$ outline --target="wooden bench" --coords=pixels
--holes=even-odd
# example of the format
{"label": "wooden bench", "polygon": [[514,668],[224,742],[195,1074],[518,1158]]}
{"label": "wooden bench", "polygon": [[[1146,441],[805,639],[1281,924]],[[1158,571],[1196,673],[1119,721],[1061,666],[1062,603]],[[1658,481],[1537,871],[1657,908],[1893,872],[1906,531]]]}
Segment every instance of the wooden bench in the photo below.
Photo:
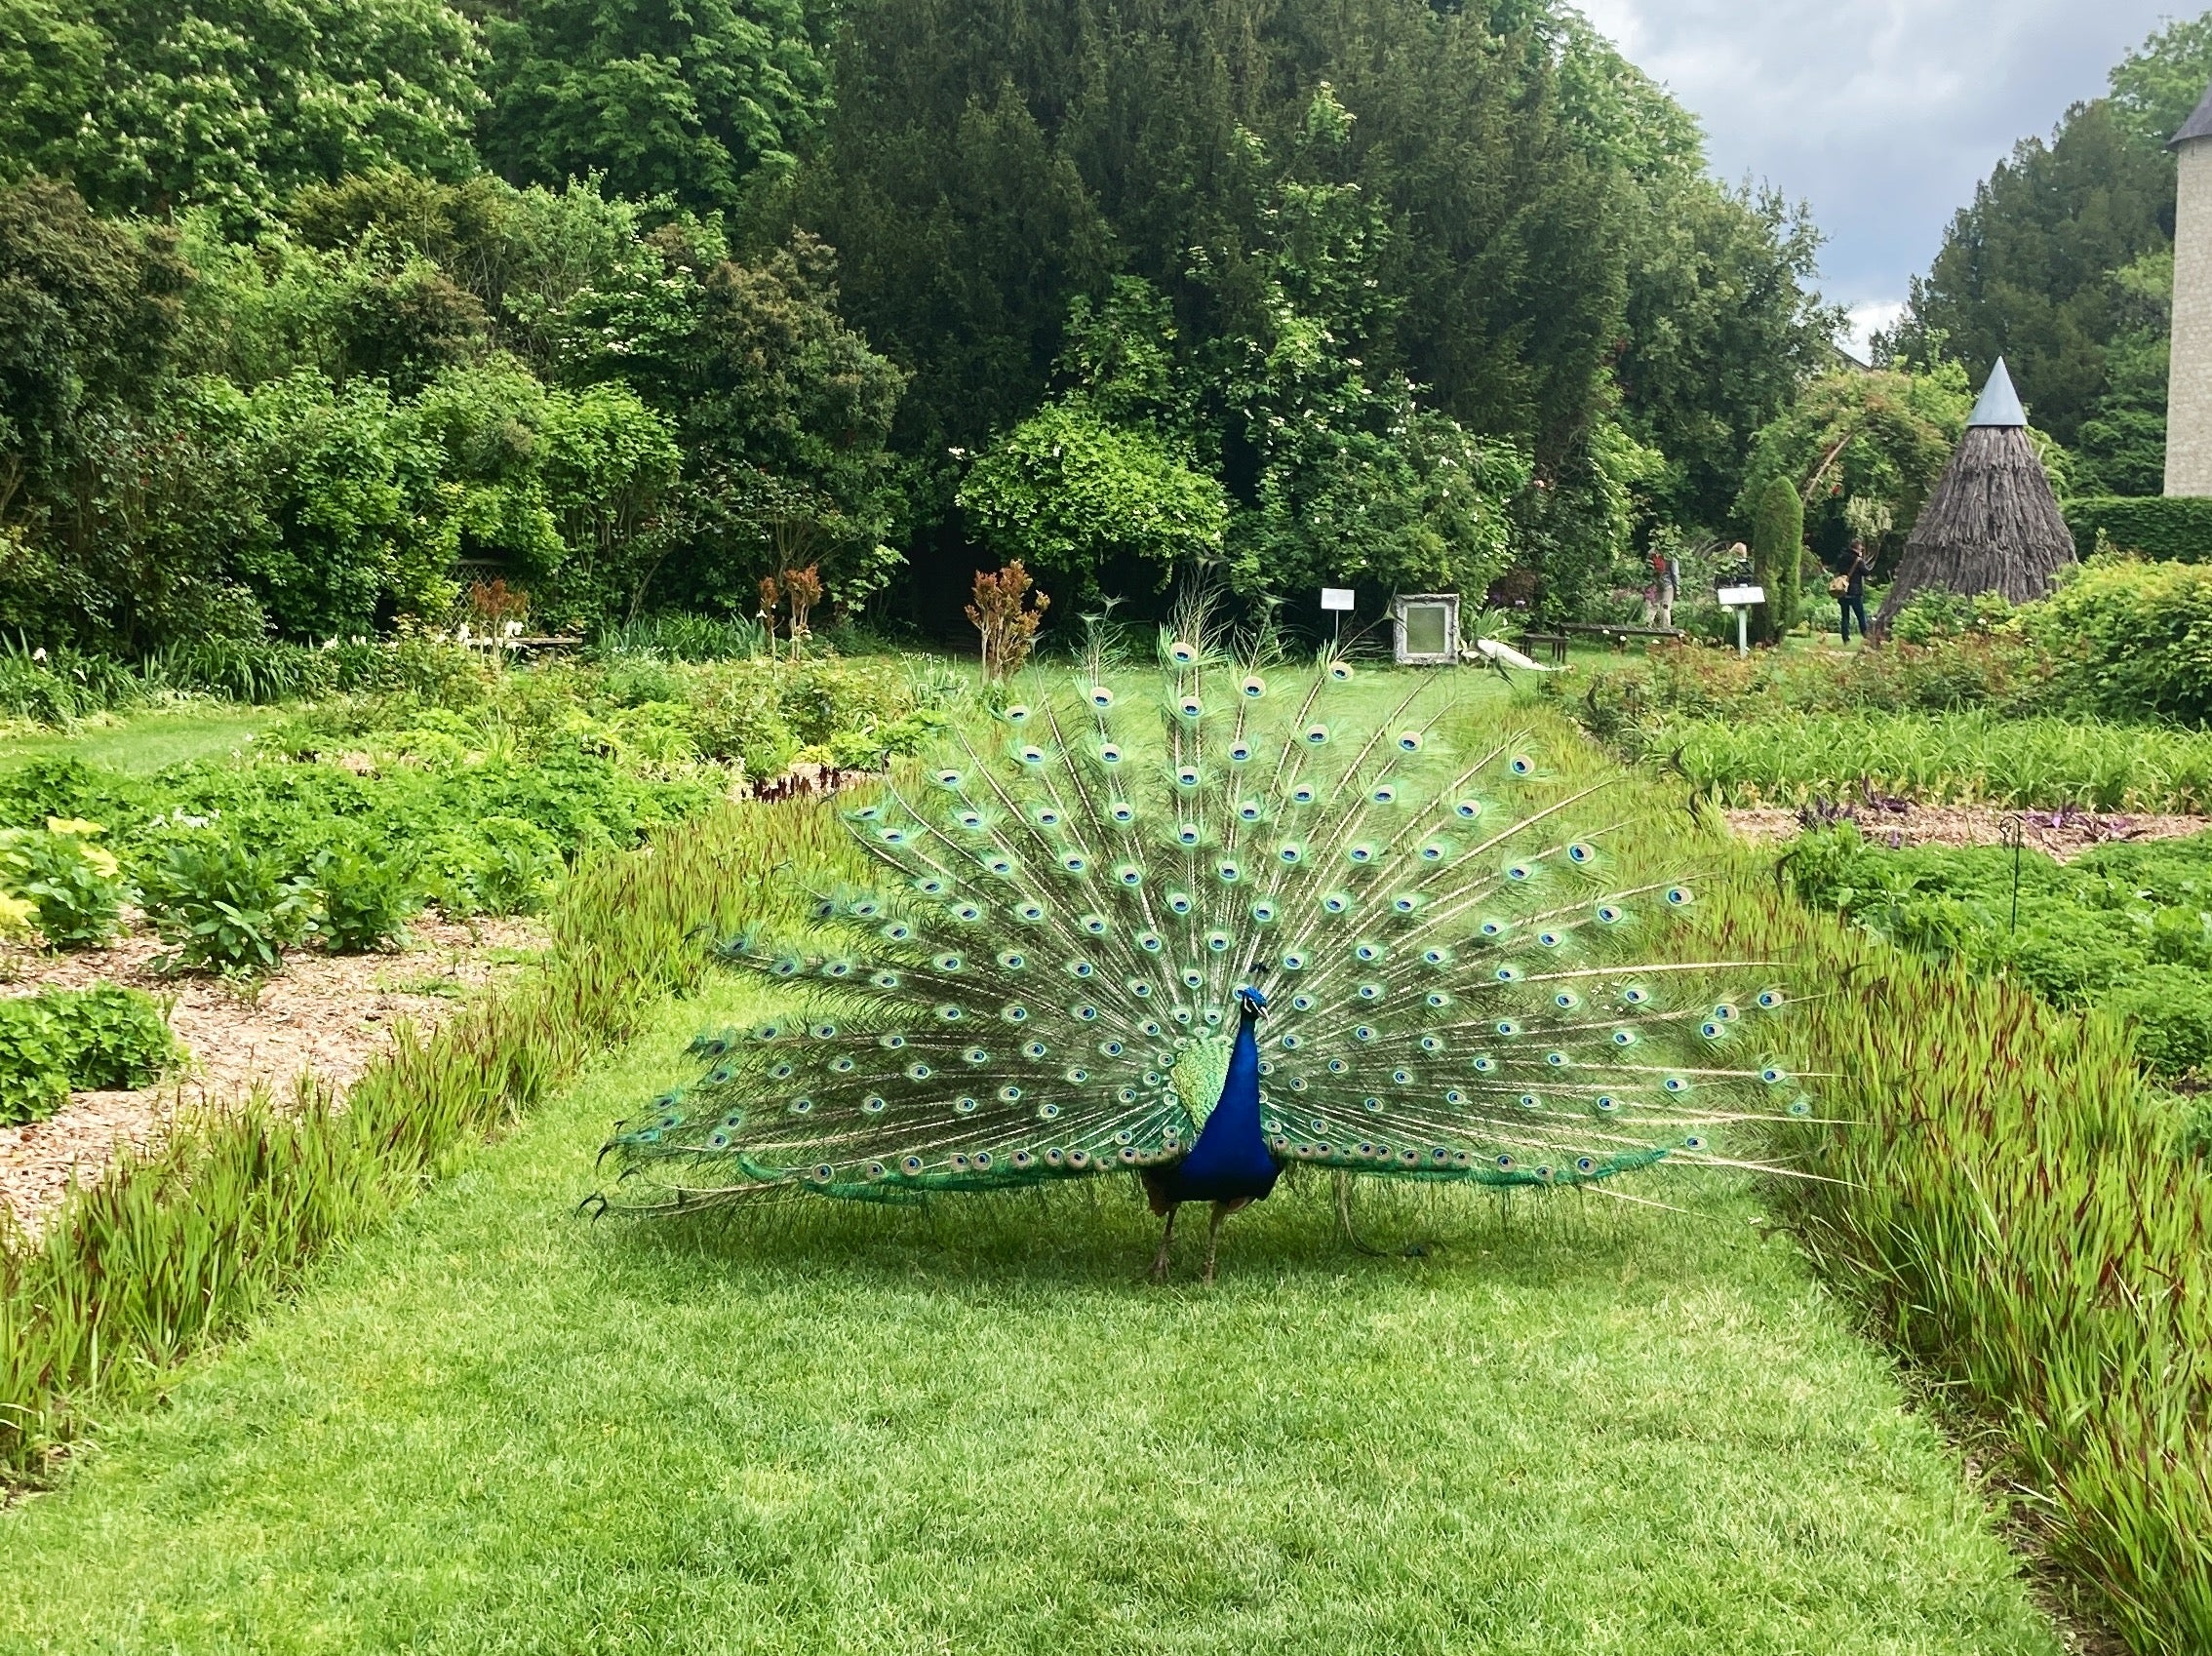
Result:
{"label": "wooden bench", "polygon": [[1523,654],[1538,660],[1550,659],[1551,664],[1563,666],[1566,662],[1569,640],[1563,632],[1548,633],[1530,631],[1521,635],[1519,647]]}
{"label": "wooden bench", "polygon": [[1678,639],[1685,636],[1680,629],[1597,623],[1560,623],[1559,630],[1564,633],[1600,637],[1616,643],[1636,638],[1660,639]]}

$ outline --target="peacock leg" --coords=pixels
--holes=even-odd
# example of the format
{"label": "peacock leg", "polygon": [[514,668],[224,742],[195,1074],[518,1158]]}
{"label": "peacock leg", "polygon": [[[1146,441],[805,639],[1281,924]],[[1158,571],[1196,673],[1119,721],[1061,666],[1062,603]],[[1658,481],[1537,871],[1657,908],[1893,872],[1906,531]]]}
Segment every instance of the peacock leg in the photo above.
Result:
{"label": "peacock leg", "polygon": [[1170,1257],[1169,1250],[1175,1217],[1179,1203],[1170,1203],[1166,1207],[1165,1229],[1154,1262],[1152,1276],[1155,1282],[1165,1283],[1168,1280]]}
{"label": "peacock leg", "polygon": [[1232,1208],[1230,1203],[1214,1202],[1209,1226],[1206,1258],[1203,1281],[1206,1284],[1211,1285],[1215,1279],[1217,1243],[1219,1230],[1223,1221]]}

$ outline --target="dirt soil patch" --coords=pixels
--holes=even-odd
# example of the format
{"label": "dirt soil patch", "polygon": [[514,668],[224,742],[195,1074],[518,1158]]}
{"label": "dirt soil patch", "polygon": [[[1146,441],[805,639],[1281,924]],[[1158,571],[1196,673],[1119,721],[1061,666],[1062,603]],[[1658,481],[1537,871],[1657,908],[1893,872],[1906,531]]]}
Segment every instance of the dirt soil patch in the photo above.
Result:
{"label": "dirt soil patch", "polygon": [[395,1027],[404,1022],[426,1034],[486,986],[514,970],[547,940],[541,924],[525,920],[483,921],[471,927],[425,918],[412,924],[413,941],[406,950],[354,957],[296,950],[254,997],[208,977],[163,977],[151,964],[162,946],[150,933],[135,927],[110,949],[52,957],[19,946],[0,945],[0,995],[27,995],[49,987],[81,988],[103,982],[128,984],[173,1000],[171,1023],[190,1054],[184,1069],[152,1089],[74,1093],[68,1105],[46,1121],[0,1128],[0,1203],[31,1234],[76,1180],[97,1176],[125,1145],[142,1150],[156,1143],[181,1106],[224,1107],[263,1084],[282,1100],[304,1071],[342,1089],[390,1045]]}
{"label": "dirt soil patch", "polygon": [[[2212,830],[2212,817],[2184,815],[2110,814],[2076,811],[2022,810],[1983,806],[1904,805],[1902,809],[1881,806],[1856,808],[1849,815],[1869,841],[1897,848],[1928,845],[1953,847],[2006,846],[2016,832],[2023,844],[2063,863],[2098,846],[2112,843],[2182,838]],[[1785,808],[1729,809],[1723,813],[1731,830],[1741,838],[1761,843],[1781,843],[1802,831],[1799,812]]]}

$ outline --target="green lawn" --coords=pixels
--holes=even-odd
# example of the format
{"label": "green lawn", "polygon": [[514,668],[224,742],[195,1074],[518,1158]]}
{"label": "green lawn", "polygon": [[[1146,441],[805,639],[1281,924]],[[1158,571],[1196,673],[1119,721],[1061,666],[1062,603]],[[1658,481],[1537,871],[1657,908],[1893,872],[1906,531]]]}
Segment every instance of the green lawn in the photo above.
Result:
{"label": "green lawn", "polygon": [[281,709],[244,706],[220,706],[134,713],[85,725],[74,732],[51,731],[0,738],[0,769],[32,758],[62,755],[129,771],[149,772],[189,760],[225,757],[243,748],[253,735],[275,725],[285,716]]}
{"label": "green lawn", "polygon": [[1356,1253],[1330,1226],[1325,1187],[1307,1186],[1231,1222],[1219,1287],[1172,1286],[1145,1283],[1153,1223],[1119,1183],[1042,1198],[946,1201],[927,1212],[805,1204],[718,1225],[659,1229],[574,1216],[608,1121],[684,1071],[680,1037],[753,1009],[728,986],[708,1005],[672,1007],[656,1031],[373,1238],[325,1263],[302,1300],[181,1380],[168,1407],[119,1418],[62,1489],[0,1515],[0,1649],[11,1651],[1314,1651],[2056,1653],[2057,1647],[1935,1434],[1905,1412],[1881,1359],[1848,1332],[1786,1241],[1762,1236],[1746,1194],[1725,1185],[1643,1185],[1694,1208],[1685,1215],[1587,1198],[1501,1208],[1485,1199],[1362,1201],[1370,1242],[1430,1241],[1422,1257]]}

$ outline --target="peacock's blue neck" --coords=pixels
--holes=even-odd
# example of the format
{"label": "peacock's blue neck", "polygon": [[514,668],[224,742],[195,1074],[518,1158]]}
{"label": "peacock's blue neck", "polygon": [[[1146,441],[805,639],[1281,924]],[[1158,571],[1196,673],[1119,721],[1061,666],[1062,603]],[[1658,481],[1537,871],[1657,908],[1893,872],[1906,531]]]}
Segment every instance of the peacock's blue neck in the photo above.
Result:
{"label": "peacock's blue neck", "polygon": [[1254,1201],[1269,1194],[1280,1168],[1267,1147],[1261,1125],[1256,1014],[1247,1006],[1241,1009],[1240,1023],[1219,1097],[1189,1155],[1174,1170],[1172,1185],[1175,1200]]}

